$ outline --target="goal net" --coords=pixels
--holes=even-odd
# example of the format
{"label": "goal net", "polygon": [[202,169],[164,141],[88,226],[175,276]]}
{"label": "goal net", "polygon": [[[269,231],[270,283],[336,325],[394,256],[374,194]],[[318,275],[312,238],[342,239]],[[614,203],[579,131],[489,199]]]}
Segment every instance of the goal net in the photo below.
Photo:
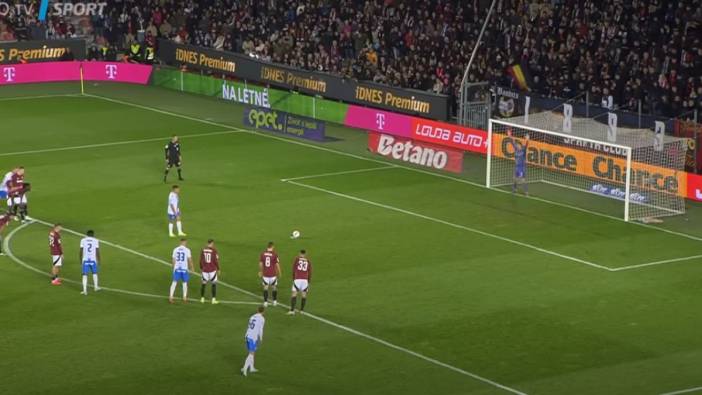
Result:
{"label": "goal net", "polygon": [[[684,170],[685,145],[684,140],[671,138],[655,140],[654,134],[649,131],[647,136],[628,136],[621,131],[616,143],[528,126],[510,122],[491,119],[489,123],[488,151],[486,185],[493,188],[506,188],[560,202],[569,206],[621,217],[625,220],[647,220],[665,216],[683,214],[685,210],[684,200],[686,181]],[[520,174],[515,155],[520,150],[525,150],[524,173]]]}

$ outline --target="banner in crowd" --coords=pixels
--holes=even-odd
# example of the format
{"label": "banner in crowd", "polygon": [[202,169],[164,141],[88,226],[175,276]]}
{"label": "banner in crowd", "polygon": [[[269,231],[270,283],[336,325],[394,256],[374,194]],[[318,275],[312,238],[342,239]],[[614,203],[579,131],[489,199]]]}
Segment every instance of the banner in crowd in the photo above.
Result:
{"label": "banner in crowd", "polygon": [[459,150],[427,144],[419,141],[413,141],[409,139],[380,133],[370,132],[368,135],[368,149],[372,152],[382,156],[412,164],[455,173],[461,173],[463,169],[463,152]]}
{"label": "banner in crowd", "polygon": [[84,60],[86,56],[86,44],[85,40],[47,40],[45,41],[24,41],[4,43],[0,43],[0,64],[10,64],[19,63],[23,60],[31,63],[40,62],[59,61],[70,49],[75,60]]}
{"label": "banner in crowd", "polygon": [[244,117],[243,121],[245,125],[256,129],[269,131],[282,134],[320,142],[325,140],[325,123],[314,119],[298,116],[280,111],[271,110],[263,108],[246,108],[244,112]]}
{"label": "banner in crowd", "polygon": [[185,65],[190,68],[224,74],[251,81],[258,82],[305,93],[356,104],[380,108],[396,112],[443,120],[448,118],[449,97],[428,92],[403,89],[372,83],[358,81],[320,72],[312,72],[281,65],[261,61],[245,55],[194,46],[178,44],[169,40],[160,39],[159,44],[158,55],[161,60],[172,65]]}
{"label": "banner in crowd", "polygon": [[[624,185],[626,181],[626,167],[627,161],[622,157],[582,150],[530,140],[526,155],[527,162],[532,165],[564,173],[569,173],[583,176],[609,183]],[[681,196],[687,196],[687,173],[667,168],[641,163],[635,161],[632,165],[631,178],[632,186],[657,192],[664,192]],[[493,134],[492,155],[501,158],[514,159],[514,138],[499,134]]]}
{"label": "banner in crowd", "polygon": [[24,64],[0,65],[0,85],[8,85],[30,83],[77,81],[81,81],[81,67],[83,72],[83,79],[89,81],[120,82],[147,85],[153,67],[145,65],[125,63],[103,62],[43,62]]}

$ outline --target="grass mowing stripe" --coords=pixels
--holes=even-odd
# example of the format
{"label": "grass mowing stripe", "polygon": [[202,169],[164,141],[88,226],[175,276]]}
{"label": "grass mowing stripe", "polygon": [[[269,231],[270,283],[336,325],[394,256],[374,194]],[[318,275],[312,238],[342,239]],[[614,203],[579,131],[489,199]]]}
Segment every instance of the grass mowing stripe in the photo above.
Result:
{"label": "grass mowing stripe", "polygon": [[309,179],[327,177],[332,176],[352,174],[362,173],[397,168],[397,166],[392,165],[390,166],[386,166],[370,168],[353,170],[334,172],[303,176],[283,179],[279,181],[285,182],[292,181]]}
{"label": "grass mowing stripe", "polygon": [[[436,365],[464,375],[476,380],[514,394],[519,395],[528,395],[525,393],[476,374],[443,362],[389,342],[346,326],[306,312],[303,315],[311,318],[317,321],[355,335],[359,336],[377,343],[423,360]],[[159,258],[151,256],[105,240],[99,239],[101,243],[164,265],[170,267],[170,263]],[[259,295],[225,282],[218,281],[218,284],[254,298],[259,299]],[[54,225],[39,219],[33,218],[34,222],[50,227]],[[82,233],[63,227],[63,230],[74,235],[83,236]],[[282,303],[277,304],[282,308],[290,309],[289,306]],[[195,275],[201,277],[200,273],[190,272]],[[11,233],[9,237],[20,228],[17,228]],[[32,267],[32,270],[38,271],[39,270]],[[254,304],[260,305],[259,301]]]}
{"label": "grass mowing stripe", "polygon": [[[27,263],[15,256],[11,248],[11,240],[19,231],[36,222],[32,221],[23,224],[13,230],[5,239],[3,248],[6,252],[8,257],[16,263],[27,269],[47,277],[51,277],[51,275]],[[168,299],[168,297],[164,295],[159,295],[126,290],[117,288],[107,287],[100,287],[100,290],[130,295],[159,299]],[[225,304],[233,304],[260,305],[256,302],[236,301],[231,301],[221,300],[220,303]],[[81,282],[73,280],[63,277],[63,281],[73,284],[82,285]],[[188,301],[193,302],[199,302],[199,300],[194,298],[189,298]],[[90,289],[95,286],[89,285]]]}
{"label": "grass mowing stripe", "polygon": [[[133,144],[157,141],[164,141],[169,139],[173,136],[163,136],[165,137],[150,138],[146,139],[118,141],[114,142],[93,144],[76,146],[49,148],[45,149],[22,151],[14,152],[0,153],[0,157],[20,155],[53,152],[75,150],[91,148],[96,148],[113,146]],[[238,133],[245,133],[240,130],[226,130],[224,131],[202,133],[198,133],[179,136],[179,138],[207,137],[210,136],[231,134]]]}
{"label": "grass mowing stripe", "polygon": [[653,266],[671,263],[681,262],[690,260],[701,259],[702,255],[695,255],[693,256],[683,257],[679,258],[675,258],[657,261],[620,267],[612,269],[612,271],[619,271],[630,270],[640,268]]}
{"label": "grass mowing stripe", "polygon": [[[383,165],[393,164],[390,161],[374,159],[337,150],[277,136],[258,132],[251,130],[238,128],[228,125],[155,108],[125,101],[97,95],[85,94],[85,96],[102,100],[155,112],[171,116],[223,127],[246,132],[252,134],[314,149],[371,162],[385,164]],[[545,199],[531,196],[518,195],[519,197],[561,207],[575,210],[589,214],[621,222],[627,222],[622,218],[618,217]],[[446,179],[485,189],[485,185],[447,175],[398,164],[395,167],[432,176]],[[702,237],[698,237],[693,235],[639,222],[628,222],[626,223],[702,242]],[[512,194],[510,192],[493,188],[487,188],[500,193]]]}
{"label": "grass mowing stripe", "polygon": [[483,231],[463,225],[458,224],[432,217],[411,211],[357,197],[314,186],[293,181],[288,181],[288,183],[343,198],[401,213],[466,231],[513,244],[540,252],[545,254],[554,256],[606,271],[613,271],[612,268],[574,257],[569,256],[529,244],[491,233]]}
{"label": "grass mowing stripe", "polygon": [[696,392],[701,392],[702,394],[702,386],[698,387],[697,387],[680,390],[661,394],[662,395],[675,395],[686,394]]}

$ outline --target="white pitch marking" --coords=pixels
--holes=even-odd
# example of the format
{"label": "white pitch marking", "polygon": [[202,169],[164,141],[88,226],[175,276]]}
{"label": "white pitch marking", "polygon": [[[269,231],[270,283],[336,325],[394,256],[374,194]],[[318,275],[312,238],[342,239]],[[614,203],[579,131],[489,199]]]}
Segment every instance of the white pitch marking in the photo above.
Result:
{"label": "white pitch marking", "polygon": [[[373,336],[315,315],[304,312],[304,315],[313,319],[349,333],[362,337],[377,343],[423,360],[433,364],[453,371],[472,378],[476,380],[493,386],[517,395],[526,395],[526,393],[504,385],[465,370],[424,355]],[[170,267],[170,263],[166,261],[128,248],[102,239],[98,239],[101,243],[164,265]],[[218,280],[219,284],[259,300],[260,296],[238,287]],[[62,226],[62,230],[75,235],[84,236],[80,233]],[[50,227],[52,224],[48,222],[34,218],[33,221]],[[282,308],[289,309],[289,306],[282,303],[277,304]],[[193,272],[194,275],[199,276],[201,274]]]}
{"label": "white pitch marking", "polygon": [[[120,104],[163,114],[231,129],[243,131],[255,135],[284,142],[357,159],[386,165],[391,162],[383,160],[374,159],[337,150],[290,139],[254,131],[254,130],[243,129],[220,123],[176,113],[138,104],[96,95],[86,94],[85,96],[104,100]],[[702,241],[702,237],[674,231],[664,228],[638,222],[627,222],[622,218],[609,215],[537,197],[518,195],[519,197],[574,210],[609,219],[662,232],[697,241]],[[506,194],[512,193],[500,189],[488,188],[485,185],[447,175],[407,166],[397,164],[396,167],[423,174],[446,179],[465,184]]]}
{"label": "white pitch marking", "polygon": [[55,95],[45,95],[25,96],[1,98],[0,97],[0,101],[16,101],[21,100],[42,99],[46,98],[67,97],[79,97],[82,95],[78,94],[57,94]]}
{"label": "white pitch marking", "polygon": [[282,179],[279,181],[285,182],[317,178],[327,177],[332,176],[353,174],[369,172],[390,169],[394,169],[398,166],[390,165],[391,166],[386,166],[370,168],[353,170],[335,172],[318,174]]}
{"label": "white pitch marking", "polygon": [[341,193],[318,187],[292,181],[288,182],[295,185],[355,201],[382,208],[423,219],[455,228],[460,229],[491,238],[496,239],[540,252],[545,254],[554,256],[579,263],[589,266],[608,271],[613,271],[611,268],[578,258],[562,254],[526,243],[515,240],[484,231],[432,217],[411,211],[380,203],[357,197]]}
{"label": "white pitch marking", "polygon": [[699,391],[702,392],[702,386],[698,387],[697,387],[680,390],[666,393],[660,394],[663,395],[677,395],[690,393]]}
{"label": "white pitch marking", "polygon": [[[158,137],[145,139],[119,141],[86,145],[63,147],[50,148],[44,149],[14,152],[0,153],[0,157],[9,156],[43,153],[63,151],[76,150],[91,148],[96,148],[113,146],[124,145],[167,140],[171,138],[171,136],[166,136],[162,137]],[[239,130],[227,130],[223,131],[211,132],[196,134],[191,134],[179,136],[181,138],[207,137],[210,136],[231,134],[240,133],[245,133]]]}
{"label": "white pitch marking", "polygon": [[[28,264],[15,256],[10,246],[11,246],[10,242],[16,233],[36,222],[27,222],[14,229],[7,237],[4,241],[4,249],[6,252],[8,257],[18,264],[27,269],[48,277],[51,277],[51,275]],[[160,299],[168,299],[168,297],[164,295],[159,295],[126,290],[117,288],[105,287],[99,288],[106,291],[136,296]],[[223,300],[219,303],[226,304],[260,305],[256,302],[236,301],[227,301]],[[81,282],[65,278],[61,278],[66,282],[78,285],[82,285]],[[199,299],[189,298],[188,300],[192,302],[199,302]],[[91,284],[89,288],[95,288]]]}
{"label": "white pitch marking", "polygon": [[639,268],[659,265],[671,263],[680,262],[698,259],[702,259],[702,255],[693,255],[695,256],[690,256],[663,260],[645,263],[626,266],[614,268],[613,267],[612,271],[621,271],[635,269]]}

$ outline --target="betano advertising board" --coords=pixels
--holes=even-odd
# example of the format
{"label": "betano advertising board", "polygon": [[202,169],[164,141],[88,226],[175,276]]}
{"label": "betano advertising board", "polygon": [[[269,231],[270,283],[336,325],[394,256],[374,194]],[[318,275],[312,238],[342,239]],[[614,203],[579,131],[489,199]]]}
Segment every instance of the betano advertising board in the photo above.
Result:
{"label": "betano advertising board", "polygon": [[461,173],[463,169],[463,152],[459,150],[438,146],[391,135],[372,132],[368,134],[368,149],[372,152],[380,155],[389,158],[420,166],[456,173]]}

